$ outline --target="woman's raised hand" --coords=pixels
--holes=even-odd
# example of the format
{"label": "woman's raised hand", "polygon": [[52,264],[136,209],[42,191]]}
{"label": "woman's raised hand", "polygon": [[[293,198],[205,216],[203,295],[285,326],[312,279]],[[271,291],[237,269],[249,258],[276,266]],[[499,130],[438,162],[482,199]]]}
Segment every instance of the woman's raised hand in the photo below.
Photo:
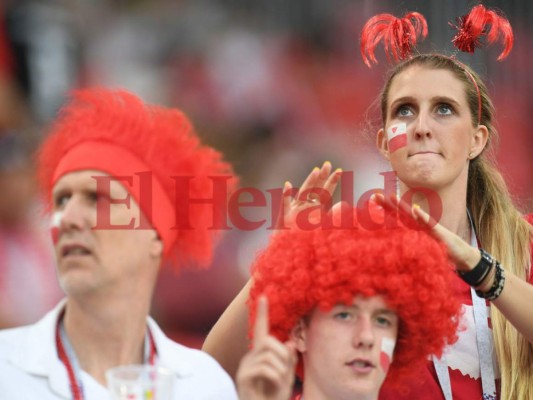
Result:
{"label": "woman's raised hand", "polygon": [[474,268],[481,259],[481,254],[478,248],[472,246],[466,242],[459,236],[449,230],[433,218],[420,207],[416,204],[411,205],[401,200],[395,195],[387,197],[381,194],[374,194],[375,201],[386,209],[384,210],[394,211],[401,213],[401,217],[406,218],[406,221],[411,221],[414,227],[421,229],[426,229],[436,238],[445,244],[448,250],[449,256],[456,266],[457,270],[464,271],[468,271]]}
{"label": "woman's raised hand", "polygon": [[[308,176],[300,188],[294,188],[290,182],[286,182],[283,189],[283,205],[280,211],[276,227],[277,229],[292,228],[300,225],[300,221],[307,221],[319,218],[320,215],[331,211],[333,207],[332,200],[333,194],[339,182],[342,175],[342,169],[337,169],[332,172],[332,166],[330,162],[326,160],[321,168],[315,167]],[[335,207],[339,207],[336,203]]]}

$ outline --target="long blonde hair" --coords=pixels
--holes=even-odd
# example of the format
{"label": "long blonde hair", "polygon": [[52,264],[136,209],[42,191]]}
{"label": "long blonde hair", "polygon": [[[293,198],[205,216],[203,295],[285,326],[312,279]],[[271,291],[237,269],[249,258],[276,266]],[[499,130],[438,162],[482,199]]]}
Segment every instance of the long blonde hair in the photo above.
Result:
{"label": "long blonde hair", "polygon": [[[531,267],[531,241],[533,237],[533,229],[514,205],[504,180],[495,166],[493,148],[498,136],[492,121],[494,109],[485,85],[473,70],[451,58],[440,54],[420,54],[398,65],[392,71],[381,94],[381,108],[383,125],[386,119],[388,95],[393,78],[411,65],[421,65],[435,69],[443,69],[451,71],[464,85],[474,126],[485,125],[489,132],[487,144],[483,152],[470,162],[467,186],[467,206],[471,213],[476,234],[483,247],[500,261],[504,268],[523,280],[527,280]],[[533,399],[533,347],[495,307],[491,307],[491,317],[495,348],[501,373],[501,399]],[[481,102],[481,117],[478,111],[478,89]]]}

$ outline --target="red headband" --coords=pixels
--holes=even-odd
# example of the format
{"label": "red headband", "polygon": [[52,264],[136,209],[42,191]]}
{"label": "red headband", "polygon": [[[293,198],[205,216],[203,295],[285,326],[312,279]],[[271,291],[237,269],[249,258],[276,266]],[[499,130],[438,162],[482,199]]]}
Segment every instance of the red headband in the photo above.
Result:
{"label": "red headband", "polygon": [[[52,179],[53,186],[59,178],[68,173],[83,170],[96,170],[104,172],[112,176],[123,176],[134,177],[136,173],[152,170],[147,164],[126,149],[113,144],[100,141],[88,141],[78,145],[67,152],[60,160],[54,172]],[[140,206],[145,215],[151,215],[150,221],[164,243],[165,254],[168,254],[177,236],[177,229],[171,229],[175,222],[175,212],[171,201],[165,192],[158,178],[152,174],[152,203],[148,204],[141,202],[140,186],[136,184],[129,186],[124,186]],[[143,209],[143,207],[150,207],[150,209]],[[152,208],[152,204],[157,205]]]}
{"label": "red headband", "polygon": [[[70,100],[61,110],[40,150],[38,164],[38,176],[45,200],[50,210],[53,186],[61,176],[69,172],[84,170],[99,170],[114,176],[128,176],[134,178],[133,185],[123,184],[137,202],[160,236],[164,244],[164,254],[166,258],[178,258],[172,265],[177,266],[186,261],[205,266],[211,261],[217,231],[209,228],[219,222],[213,220],[227,204],[225,198],[210,204],[193,204],[186,212],[192,228],[170,229],[176,224],[175,209],[178,196],[187,196],[191,199],[202,199],[212,196],[213,184],[211,176],[227,176],[227,192],[230,196],[237,186],[237,181],[229,164],[223,161],[220,153],[201,143],[186,115],[179,110],[145,104],[141,99],[126,91],[94,88],[75,91]],[[134,174],[151,171],[152,206],[141,201],[140,187]],[[176,193],[176,181],[172,178],[178,176],[191,178],[187,193]]]}

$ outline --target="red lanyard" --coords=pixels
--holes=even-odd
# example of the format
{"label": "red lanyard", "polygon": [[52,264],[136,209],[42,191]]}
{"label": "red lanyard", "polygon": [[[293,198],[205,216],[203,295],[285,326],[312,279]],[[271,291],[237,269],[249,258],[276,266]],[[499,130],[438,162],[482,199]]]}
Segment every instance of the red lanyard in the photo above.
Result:
{"label": "red lanyard", "polygon": [[[59,358],[66,368],[72,394],[74,400],[83,400],[83,393],[80,385],[76,377],[73,366],[68,356],[62,341],[60,331],[60,323],[63,317],[64,310],[59,317],[56,327],[56,344]],[[155,364],[156,348],[154,340],[150,330],[148,328],[148,334],[150,349],[148,359],[149,364],[153,366]]]}

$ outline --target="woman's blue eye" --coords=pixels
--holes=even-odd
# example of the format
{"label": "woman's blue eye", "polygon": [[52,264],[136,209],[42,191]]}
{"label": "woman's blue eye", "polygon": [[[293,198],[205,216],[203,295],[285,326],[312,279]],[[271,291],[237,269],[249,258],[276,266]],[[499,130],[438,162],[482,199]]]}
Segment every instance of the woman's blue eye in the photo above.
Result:
{"label": "woman's blue eye", "polygon": [[439,114],[444,115],[449,115],[453,114],[453,109],[450,105],[446,104],[442,104],[438,106],[437,110]]}
{"label": "woman's blue eye", "polygon": [[413,114],[411,109],[410,107],[406,105],[401,105],[397,110],[396,114],[403,117],[407,116],[411,116]]}

